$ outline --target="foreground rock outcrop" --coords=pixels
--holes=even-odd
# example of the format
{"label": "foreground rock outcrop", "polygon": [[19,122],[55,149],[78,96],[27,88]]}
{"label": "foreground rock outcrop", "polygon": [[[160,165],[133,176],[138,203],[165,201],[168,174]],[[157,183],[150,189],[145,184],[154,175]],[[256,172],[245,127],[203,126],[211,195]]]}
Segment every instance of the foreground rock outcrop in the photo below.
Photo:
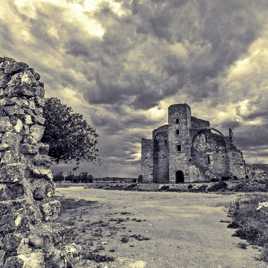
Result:
{"label": "foreground rock outcrop", "polygon": [[44,86],[40,79],[40,75],[26,64],[15,61],[9,58],[0,58],[0,175],[0,267],[8,268],[15,267],[32,267],[36,268],[43,267],[62,267],[71,266],[64,252],[62,229],[57,229],[51,222],[57,218],[60,211],[60,202],[54,199],[55,190],[51,168],[51,161],[48,155],[49,146],[41,142],[44,131],[44,124],[45,120],[43,116],[44,98]]}

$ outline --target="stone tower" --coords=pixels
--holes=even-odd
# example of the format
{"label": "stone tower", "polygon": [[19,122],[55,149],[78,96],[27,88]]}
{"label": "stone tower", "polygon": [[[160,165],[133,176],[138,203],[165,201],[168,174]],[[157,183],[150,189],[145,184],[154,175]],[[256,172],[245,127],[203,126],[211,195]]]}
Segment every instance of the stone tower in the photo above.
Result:
{"label": "stone tower", "polygon": [[153,143],[151,139],[144,139],[143,137],[141,145],[141,170],[144,182],[148,182],[148,183],[153,181]]}
{"label": "stone tower", "polygon": [[170,183],[177,183],[181,182],[188,181],[189,173],[188,166],[189,168],[189,161],[191,157],[191,137],[190,133],[191,123],[191,111],[190,107],[186,104],[176,104],[170,106],[168,110],[168,120],[169,128],[168,126],[169,149],[169,179]]}

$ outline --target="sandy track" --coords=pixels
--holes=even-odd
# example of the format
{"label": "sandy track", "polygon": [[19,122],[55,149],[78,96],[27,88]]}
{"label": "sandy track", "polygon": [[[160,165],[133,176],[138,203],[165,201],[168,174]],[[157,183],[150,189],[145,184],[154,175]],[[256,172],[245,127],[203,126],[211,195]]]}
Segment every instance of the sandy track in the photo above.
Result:
{"label": "sandy track", "polygon": [[141,192],[110,191],[90,189],[85,189],[82,187],[73,187],[69,188],[57,188],[58,194],[63,195],[68,198],[83,199],[97,202],[102,205],[94,213],[94,218],[107,219],[108,214],[121,212],[123,211],[131,213],[132,217],[146,219],[146,221],[139,223],[131,221],[127,223],[127,228],[132,230],[132,233],[140,234],[152,238],[148,241],[131,241],[128,243],[122,243],[118,240],[108,241],[108,245],[116,249],[114,255],[116,258],[116,262],[112,264],[103,264],[98,267],[114,267],[119,268],[123,267],[136,268],[209,268],[263,268],[268,266],[262,262],[258,261],[259,251],[250,246],[246,249],[242,249],[238,247],[238,243],[243,241],[236,237],[232,237],[234,230],[226,228],[227,223],[219,222],[228,220],[225,206],[235,199],[237,195],[230,195],[195,193],[163,193]]}

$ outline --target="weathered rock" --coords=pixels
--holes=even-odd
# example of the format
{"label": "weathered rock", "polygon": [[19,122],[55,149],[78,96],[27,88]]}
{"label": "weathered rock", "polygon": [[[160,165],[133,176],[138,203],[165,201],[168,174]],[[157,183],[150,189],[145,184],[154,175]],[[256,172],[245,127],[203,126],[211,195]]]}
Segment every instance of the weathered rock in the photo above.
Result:
{"label": "weathered rock", "polygon": [[41,143],[39,145],[39,153],[43,155],[47,155],[49,151],[49,146],[47,144]]}
{"label": "weathered rock", "polygon": [[18,183],[14,184],[5,184],[1,183],[0,186],[0,201],[7,200],[13,200],[22,197],[24,193],[24,190],[23,185]]}
{"label": "weathered rock", "polygon": [[11,183],[19,182],[20,181],[24,178],[25,166],[24,164],[18,163],[10,164],[8,164],[1,168],[0,171],[0,182]]}
{"label": "weathered rock", "polygon": [[47,203],[45,203],[41,206],[41,210],[45,221],[48,221],[56,219],[60,213],[61,205],[59,201],[58,200],[54,200]]}
{"label": "weathered rock", "polygon": [[39,166],[50,167],[52,165],[52,161],[51,161],[50,157],[49,157],[46,155],[38,155],[34,157],[33,161],[34,165]]}
{"label": "weathered rock", "polygon": [[43,125],[44,125],[45,121],[45,119],[39,116],[35,116],[37,115],[33,116],[33,121],[38,124]]}
{"label": "weathered rock", "polygon": [[45,178],[51,180],[53,179],[53,175],[51,169],[46,167],[36,167],[31,170],[33,176],[37,178]]}
{"label": "weathered rock", "polygon": [[21,139],[21,137],[16,131],[14,132],[6,132],[2,137],[2,143],[4,144],[8,144],[10,148],[14,149],[12,150],[17,150],[19,148],[19,144]]}
{"label": "weathered rock", "polygon": [[21,120],[19,119],[18,118],[16,125],[15,124],[14,128],[17,133],[20,133],[21,132],[23,128],[23,124]]}
{"label": "weathered rock", "polygon": [[62,246],[62,237],[54,235],[51,222],[57,218],[60,211],[60,202],[52,199],[56,190],[52,181],[51,162],[48,156],[49,146],[40,142],[43,137],[45,120],[43,116],[44,98],[44,84],[39,81],[40,76],[26,64],[17,62],[9,58],[0,58],[0,267],[7,268],[45,268],[59,267],[66,268],[66,264],[75,254],[66,250],[61,251],[55,247]]}
{"label": "weathered rock", "polygon": [[54,186],[51,182],[43,181],[42,182],[37,184],[33,192],[33,196],[35,200],[44,200],[44,199],[53,197],[55,192],[54,187]]}
{"label": "weathered rock", "polygon": [[4,144],[0,144],[0,151],[5,151],[9,149],[9,145],[5,143]]}
{"label": "weathered rock", "polygon": [[8,258],[6,259],[8,260],[6,260],[4,265],[3,268],[23,268],[24,264],[23,260],[22,260],[17,256],[13,256]]}
{"label": "weathered rock", "polygon": [[44,246],[44,241],[43,237],[40,237],[42,236],[35,234],[33,234],[29,236],[29,242],[28,242],[30,247],[37,249],[40,248],[38,249],[42,249]]}
{"label": "weathered rock", "polygon": [[38,153],[39,149],[40,148],[36,145],[26,144],[21,144],[21,147],[20,148],[22,153],[26,154],[35,155]]}
{"label": "weathered rock", "polygon": [[11,116],[12,115],[23,115],[24,113],[23,109],[21,109],[21,107],[17,105],[13,105],[15,106],[6,106],[4,107],[4,111],[7,115]]}
{"label": "weathered rock", "polygon": [[29,115],[25,115],[24,117],[24,121],[26,125],[32,125],[33,124],[32,117]]}
{"label": "weathered rock", "polygon": [[3,267],[4,265],[5,251],[4,250],[0,250],[0,267]]}
{"label": "weathered rock", "polygon": [[44,132],[45,128],[43,126],[37,125],[32,125],[30,128],[30,134],[32,138],[33,138],[36,143],[40,141],[42,139]]}
{"label": "weathered rock", "polygon": [[9,150],[7,151],[6,151],[2,154],[1,159],[1,164],[11,164],[16,163],[20,160],[20,156],[19,156],[18,152],[14,152],[14,151]]}
{"label": "weathered rock", "polygon": [[11,129],[12,128],[12,124],[10,122],[9,117],[5,116],[7,117],[0,117],[0,132],[5,132]]}

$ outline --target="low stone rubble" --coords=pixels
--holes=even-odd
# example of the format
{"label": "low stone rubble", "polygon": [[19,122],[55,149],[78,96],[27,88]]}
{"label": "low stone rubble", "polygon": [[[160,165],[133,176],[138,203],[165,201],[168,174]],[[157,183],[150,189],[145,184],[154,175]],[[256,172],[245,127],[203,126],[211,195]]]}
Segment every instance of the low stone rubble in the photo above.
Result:
{"label": "low stone rubble", "polygon": [[0,267],[7,268],[34,268],[71,267],[72,255],[77,255],[77,249],[73,244],[66,248],[61,240],[60,229],[55,229],[55,225],[52,226],[52,221],[56,219],[60,211],[60,202],[53,198],[55,190],[52,173],[50,168],[51,162],[48,156],[49,147],[41,142],[44,131],[44,124],[45,120],[43,116],[44,98],[44,86],[40,79],[40,75],[27,65],[9,58],[0,58]]}

